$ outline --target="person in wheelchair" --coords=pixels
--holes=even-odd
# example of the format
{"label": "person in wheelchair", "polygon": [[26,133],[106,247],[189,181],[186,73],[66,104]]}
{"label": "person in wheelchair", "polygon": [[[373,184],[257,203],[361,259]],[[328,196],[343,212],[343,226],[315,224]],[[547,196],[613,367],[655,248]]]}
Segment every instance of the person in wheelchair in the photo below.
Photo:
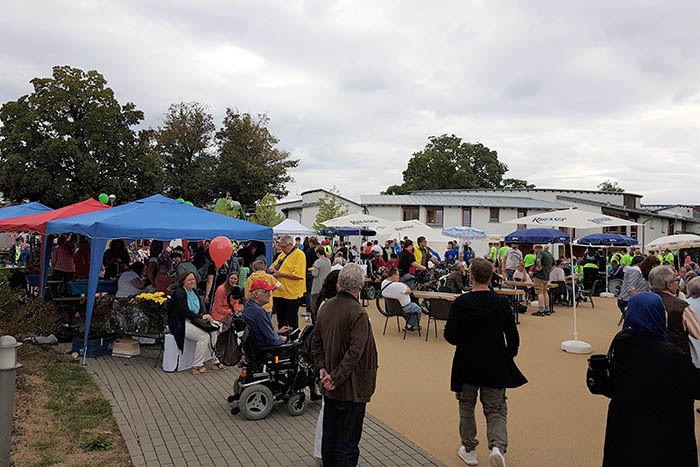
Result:
{"label": "person in wheelchair", "polygon": [[292,330],[289,326],[285,326],[276,331],[274,327],[269,313],[263,307],[271,300],[271,291],[276,288],[263,280],[256,280],[251,284],[250,289],[251,298],[246,304],[242,312],[242,315],[249,329],[250,335],[258,348],[262,348],[278,346],[287,342],[288,336],[281,335]]}

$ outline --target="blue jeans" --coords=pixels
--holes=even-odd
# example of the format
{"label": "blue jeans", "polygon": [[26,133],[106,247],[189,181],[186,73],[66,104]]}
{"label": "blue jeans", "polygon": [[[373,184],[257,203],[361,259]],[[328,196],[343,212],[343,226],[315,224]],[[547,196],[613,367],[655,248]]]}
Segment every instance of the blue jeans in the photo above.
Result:
{"label": "blue jeans", "polygon": [[416,327],[420,325],[420,322],[422,311],[421,307],[415,302],[411,302],[402,308],[407,325]]}
{"label": "blue jeans", "polygon": [[324,467],[352,467],[357,466],[360,452],[359,443],[361,438],[365,413],[365,403],[355,403],[351,401],[345,401],[330,399],[324,396],[324,407],[322,437],[322,458]]}
{"label": "blue jeans", "polygon": [[414,285],[415,276],[411,274],[407,273],[407,274],[402,275],[399,280],[404,283],[410,288],[412,289]]}

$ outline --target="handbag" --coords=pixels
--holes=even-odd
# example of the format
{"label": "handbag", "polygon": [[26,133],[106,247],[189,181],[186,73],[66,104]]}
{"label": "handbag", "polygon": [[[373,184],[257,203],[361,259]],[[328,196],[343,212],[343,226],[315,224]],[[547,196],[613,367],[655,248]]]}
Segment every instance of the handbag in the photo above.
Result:
{"label": "handbag", "polygon": [[612,348],[608,354],[598,354],[592,355],[588,360],[588,366],[586,376],[586,383],[589,390],[592,394],[599,395],[603,395],[611,398],[613,386],[612,377],[612,369],[613,365],[611,360],[612,352]]}
{"label": "handbag", "polygon": [[208,321],[198,317],[190,319],[191,323],[195,326],[204,331],[208,333],[214,332],[219,330],[219,327],[213,324]]}

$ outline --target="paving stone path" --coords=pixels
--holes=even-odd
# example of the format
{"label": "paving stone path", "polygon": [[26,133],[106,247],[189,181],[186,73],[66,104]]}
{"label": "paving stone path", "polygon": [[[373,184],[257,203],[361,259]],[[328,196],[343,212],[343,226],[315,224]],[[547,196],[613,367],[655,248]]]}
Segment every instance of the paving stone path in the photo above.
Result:
{"label": "paving stone path", "polygon": [[[278,404],[265,420],[249,421],[238,415],[232,417],[227,399],[238,371],[235,367],[205,375],[196,376],[189,372],[167,373],[154,366],[159,349],[142,348],[142,356],[126,360],[115,357],[103,357],[88,360],[88,367],[105,395],[112,404],[114,414],[126,442],[134,465],[138,467],[165,466],[258,466],[280,467],[315,466],[312,456],[315,428],[321,402],[310,403],[305,413],[297,417],[289,416],[283,404]],[[368,414],[365,419],[361,448],[360,466],[438,466],[443,464],[410,441]]]}

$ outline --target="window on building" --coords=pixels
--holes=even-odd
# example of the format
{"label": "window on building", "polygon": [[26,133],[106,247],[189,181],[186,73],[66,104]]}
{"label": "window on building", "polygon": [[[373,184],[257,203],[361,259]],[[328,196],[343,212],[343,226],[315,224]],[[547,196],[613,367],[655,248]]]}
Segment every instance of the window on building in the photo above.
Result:
{"label": "window on building", "polygon": [[[527,216],[527,209],[521,208],[520,207],[517,211],[517,218],[522,218]],[[517,230],[526,229],[527,226],[524,224],[517,224]]]}
{"label": "window on building", "polygon": [[668,227],[668,235],[673,235],[675,232],[675,221],[673,220],[669,220]]}
{"label": "window on building", "polygon": [[467,207],[462,209],[462,225],[464,226],[471,227],[472,214],[471,207]]}
{"label": "window on building", "polygon": [[630,226],[630,237],[636,239],[637,241],[638,237],[638,226]]}
{"label": "window on building", "polygon": [[416,220],[420,219],[419,218],[419,208],[417,207],[403,207],[403,213],[402,215],[403,221]]}
{"label": "window on building", "polygon": [[603,230],[604,233],[613,233],[617,234],[626,235],[626,226],[615,226],[611,227],[604,227]]}
{"label": "window on building", "polygon": [[490,208],[490,211],[489,222],[494,223],[499,223],[500,219],[499,208]]}
{"label": "window on building", "polygon": [[426,224],[431,225],[443,225],[443,207],[426,207]]}

